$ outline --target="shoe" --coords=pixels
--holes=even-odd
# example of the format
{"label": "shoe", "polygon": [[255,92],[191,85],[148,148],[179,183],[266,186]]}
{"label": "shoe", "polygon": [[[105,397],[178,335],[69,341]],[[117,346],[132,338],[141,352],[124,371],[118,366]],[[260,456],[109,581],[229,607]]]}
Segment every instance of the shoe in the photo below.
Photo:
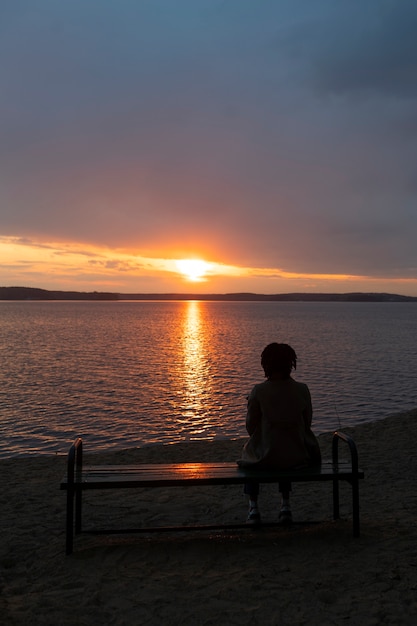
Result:
{"label": "shoe", "polygon": [[249,513],[246,521],[247,521],[248,524],[254,524],[252,525],[260,524],[261,522],[261,518],[260,513],[258,508],[252,507],[249,511]]}
{"label": "shoe", "polygon": [[282,505],[279,515],[279,522],[284,525],[288,525],[292,523],[292,513],[290,507],[286,505],[284,505],[283,507]]}

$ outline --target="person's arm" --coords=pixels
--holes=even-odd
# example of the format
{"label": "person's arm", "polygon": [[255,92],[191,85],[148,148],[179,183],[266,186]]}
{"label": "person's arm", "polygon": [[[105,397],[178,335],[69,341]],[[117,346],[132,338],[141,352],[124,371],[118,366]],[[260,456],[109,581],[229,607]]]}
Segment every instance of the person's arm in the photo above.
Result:
{"label": "person's arm", "polygon": [[246,423],[246,428],[249,435],[251,436],[256,429],[259,424],[261,420],[261,410],[258,399],[256,398],[255,389],[254,388],[248,398],[247,410]]}

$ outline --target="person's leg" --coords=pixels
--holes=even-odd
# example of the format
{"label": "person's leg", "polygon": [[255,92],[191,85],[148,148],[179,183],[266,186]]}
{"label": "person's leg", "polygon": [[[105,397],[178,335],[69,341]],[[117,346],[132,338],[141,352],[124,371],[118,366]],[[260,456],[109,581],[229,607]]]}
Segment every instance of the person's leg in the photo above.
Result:
{"label": "person's leg", "polygon": [[290,504],[290,498],[291,484],[287,482],[279,483],[279,489],[281,493],[281,507],[279,517],[280,521],[284,523],[290,523],[292,520],[292,514]]}
{"label": "person's leg", "polygon": [[244,484],[244,494],[249,496],[250,501],[257,502],[260,488],[258,482],[256,481],[249,481]]}
{"label": "person's leg", "polygon": [[244,484],[244,493],[249,496],[249,511],[247,519],[247,523],[260,523],[261,519],[258,507],[259,483],[255,481],[251,481]]}
{"label": "person's leg", "polygon": [[281,494],[281,505],[284,506],[290,506],[290,492],[288,491],[282,491]]}

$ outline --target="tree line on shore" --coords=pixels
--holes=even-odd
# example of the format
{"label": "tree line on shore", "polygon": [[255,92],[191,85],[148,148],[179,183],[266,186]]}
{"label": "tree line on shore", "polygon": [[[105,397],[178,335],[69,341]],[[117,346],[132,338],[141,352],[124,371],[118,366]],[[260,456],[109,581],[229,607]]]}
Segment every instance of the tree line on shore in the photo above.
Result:
{"label": "tree line on shore", "polygon": [[52,291],[39,288],[23,287],[0,287],[0,300],[82,300],[105,301],[148,300],[192,300],[215,301],[300,301],[323,302],[329,301],[340,302],[417,302],[417,297],[385,293],[365,293],[361,292],[343,293],[296,293],[274,294],[238,293],[219,294],[165,293],[146,293],[126,294],[107,292]]}

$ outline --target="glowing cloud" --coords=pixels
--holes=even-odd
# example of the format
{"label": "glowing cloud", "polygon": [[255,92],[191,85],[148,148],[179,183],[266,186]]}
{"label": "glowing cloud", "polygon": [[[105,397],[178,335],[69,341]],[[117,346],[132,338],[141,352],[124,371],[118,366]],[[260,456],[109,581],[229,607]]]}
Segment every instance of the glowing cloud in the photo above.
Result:
{"label": "glowing cloud", "polygon": [[204,261],[196,258],[183,259],[146,257],[122,250],[73,243],[39,242],[33,240],[11,237],[0,237],[0,286],[16,286],[39,287],[52,290],[99,291],[110,291],[122,293],[183,293],[185,282],[193,282],[193,293],[222,293],[226,292],[285,293],[296,291],[389,291],[401,294],[405,288],[410,294],[417,290],[417,278],[396,277],[392,278],[352,274],[306,273],[289,272],[281,268],[244,267]]}

